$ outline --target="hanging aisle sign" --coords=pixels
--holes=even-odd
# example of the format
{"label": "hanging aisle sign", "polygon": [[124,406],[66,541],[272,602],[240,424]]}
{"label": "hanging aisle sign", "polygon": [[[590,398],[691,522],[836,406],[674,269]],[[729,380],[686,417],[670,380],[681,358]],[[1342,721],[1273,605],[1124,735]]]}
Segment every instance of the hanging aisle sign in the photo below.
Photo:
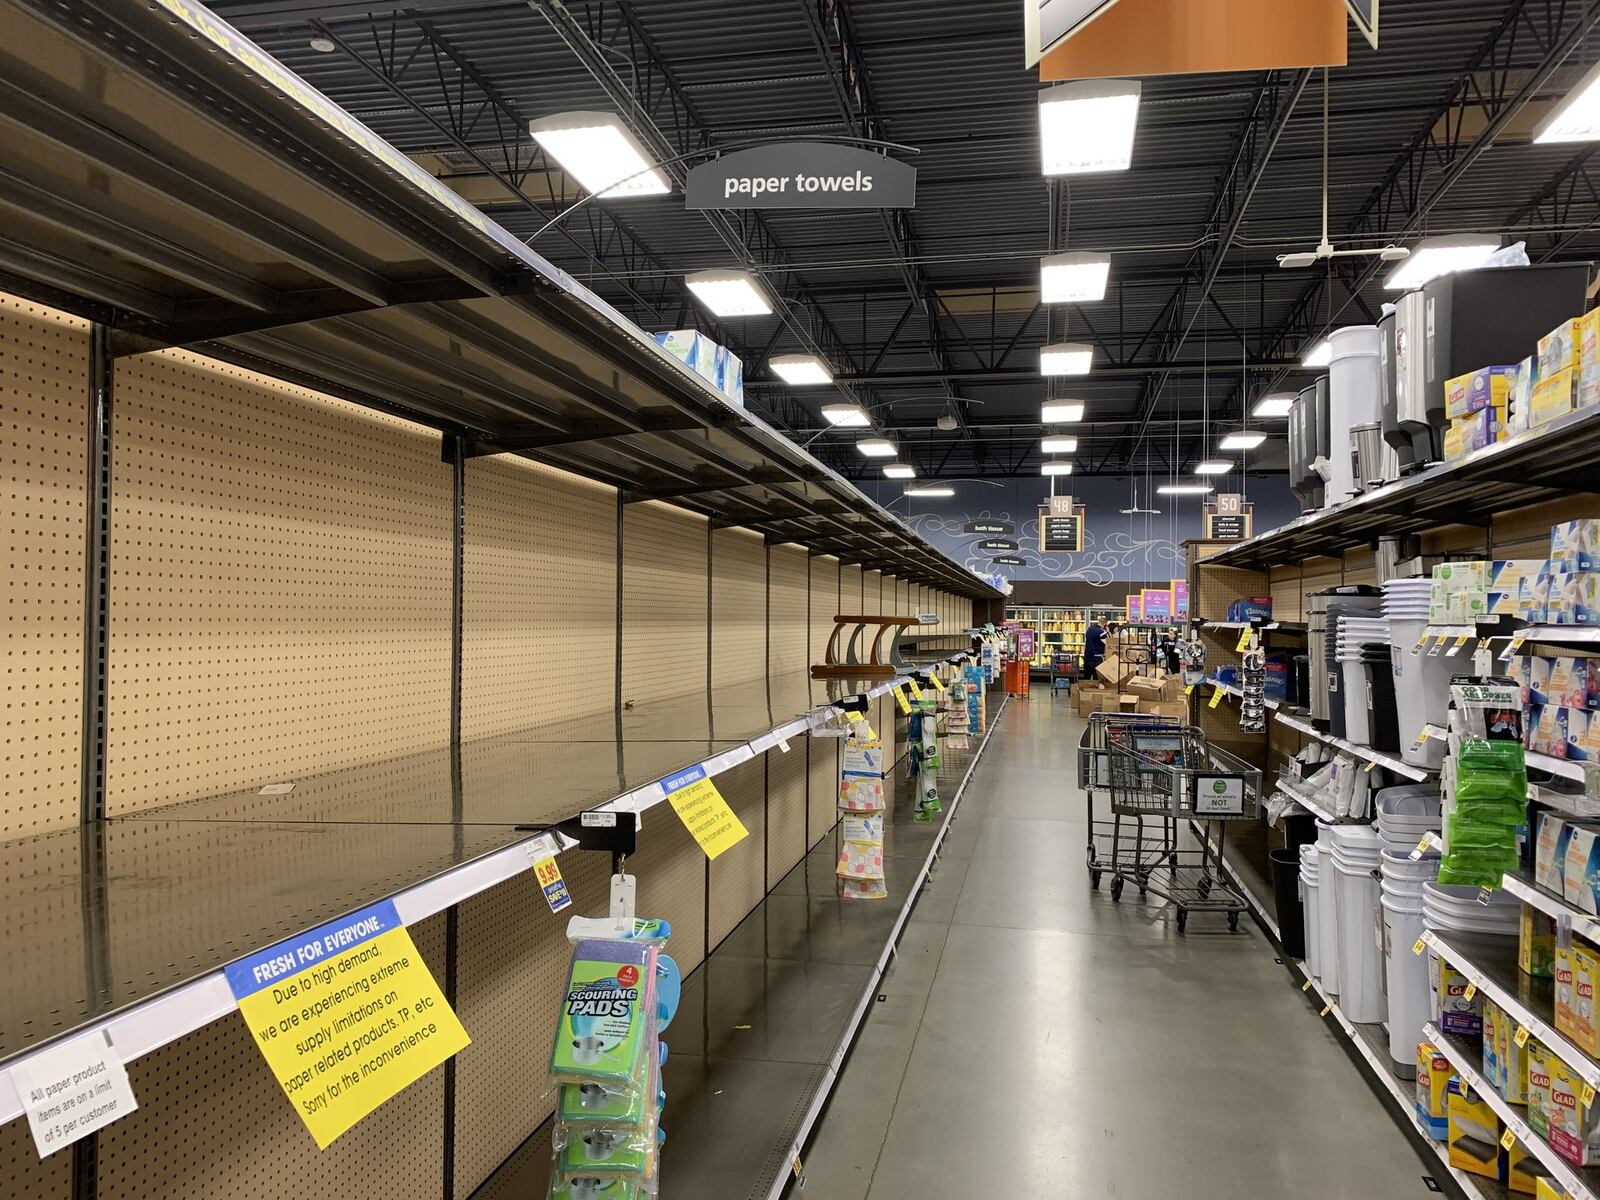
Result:
{"label": "hanging aisle sign", "polygon": [[748,836],[748,831],[728,804],[702,766],[697,765],[661,781],[663,790],[677,815],[709,859],[714,859]]}
{"label": "hanging aisle sign", "polygon": [[992,538],[979,541],[976,546],[979,551],[991,553],[1013,552],[1020,548],[1018,543],[1014,540],[999,538]]}
{"label": "hanging aisle sign", "polygon": [[325,1148],[345,1131],[417,1079],[468,1045],[470,1041],[390,901],[385,901],[251,955],[224,968],[225,977],[261,1053],[320,1148]]}
{"label": "hanging aisle sign", "polygon": [[904,162],[865,148],[834,143],[788,142],[763,145],[722,155],[689,170],[685,190],[688,210],[730,209],[762,209],[915,208],[917,170]]}
{"label": "hanging aisle sign", "polygon": [[1018,566],[1025,565],[1025,560],[1021,557],[1013,555],[1000,555],[992,558],[991,563],[996,565],[1009,566]]}
{"label": "hanging aisle sign", "polygon": [[1040,552],[1045,553],[1077,553],[1083,550],[1085,535],[1085,506],[1074,503],[1072,496],[1051,496],[1048,505],[1039,508]]}
{"label": "hanging aisle sign", "polygon": [[1246,502],[1241,494],[1218,494],[1214,503],[1207,503],[1204,507],[1204,537],[1209,540],[1244,540],[1253,536],[1253,504]]}
{"label": "hanging aisle sign", "polygon": [[995,519],[970,520],[964,524],[963,533],[969,535],[978,535],[1011,536],[1014,532],[1014,525],[1010,521]]}

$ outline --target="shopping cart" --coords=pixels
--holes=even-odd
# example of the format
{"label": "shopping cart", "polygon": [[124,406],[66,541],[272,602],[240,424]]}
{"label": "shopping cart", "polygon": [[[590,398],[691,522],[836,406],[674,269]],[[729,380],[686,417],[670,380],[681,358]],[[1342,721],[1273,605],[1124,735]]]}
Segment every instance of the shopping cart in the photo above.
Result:
{"label": "shopping cart", "polygon": [[1051,694],[1053,699],[1058,691],[1070,692],[1072,684],[1079,672],[1079,660],[1075,653],[1057,652],[1052,656],[1051,673]]}
{"label": "shopping cart", "polygon": [[[1098,888],[1102,874],[1110,874],[1112,900],[1120,901],[1125,883],[1132,882],[1143,895],[1152,892],[1174,905],[1179,932],[1185,931],[1189,911],[1224,912],[1233,931],[1247,906],[1244,897],[1226,882],[1223,866],[1226,824],[1231,821],[1254,819],[1259,805],[1262,772],[1236,757],[1208,744],[1201,729],[1147,714],[1097,713],[1091,715],[1080,743],[1079,782],[1086,796],[1089,833],[1087,863],[1092,887]],[[1096,793],[1107,796],[1112,820],[1095,820]],[[1181,845],[1180,835],[1193,829],[1199,847]]]}

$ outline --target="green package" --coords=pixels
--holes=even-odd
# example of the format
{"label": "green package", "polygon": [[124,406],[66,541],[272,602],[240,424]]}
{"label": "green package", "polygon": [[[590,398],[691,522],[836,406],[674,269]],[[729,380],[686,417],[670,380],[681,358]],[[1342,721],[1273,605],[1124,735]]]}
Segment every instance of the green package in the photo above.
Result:
{"label": "green package", "polygon": [[636,1180],[621,1178],[609,1178],[605,1179],[584,1176],[567,1179],[558,1175],[551,1181],[547,1200],[638,1200],[640,1194]]}
{"label": "green package", "polygon": [[654,1003],[654,982],[657,947],[652,943],[584,939],[575,944],[552,1051],[550,1075],[561,1082],[581,1083],[592,1080],[608,1084],[625,1084],[641,1076],[645,1059],[647,1014]]}
{"label": "green package", "polygon": [[566,1144],[560,1148],[557,1171],[571,1179],[624,1176],[638,1178],[648,1175],[652,1168],[656,1143],[655,1125],[648,1125],[626,1129],[619,1129],[602,1126],[589,1126],[568,1131]]}

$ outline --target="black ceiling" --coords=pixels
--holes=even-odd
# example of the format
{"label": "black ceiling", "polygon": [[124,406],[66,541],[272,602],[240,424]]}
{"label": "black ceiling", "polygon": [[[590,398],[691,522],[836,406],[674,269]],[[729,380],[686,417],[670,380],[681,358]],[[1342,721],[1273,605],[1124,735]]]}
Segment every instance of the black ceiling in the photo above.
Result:
{"label": "black ceiling", "polygon": [[[533,244],[648,330],[700,326],[744,358],[750,407],[849,476],[877,475],[852,447],[856,433],[826,430],[817,411],[843,391],[865,403],[925,476],[1037,474],[1040,457],[1038,347],[1047,341],[1094,341],[1101,349],[1089,378],[1057,382],[1058,393],[1088,402],[1076,460],[1079,473],[1182,469],[1267,388],[1295,387],[1299,352],[1327,326],[1368,320],[1382,301],[1382,266],[1363,258],[1296,272],[1278,269],[1276,254],[1315,245],[1320,220],[1322,72],[1305,70],[1146,78],[1132,170],[1050,184],[1040,175],[1035,73],[1023,67],[1021,4],[1010,0],[418,0],[402,9],[360,0],[212,0],[211,6],[345,108],[526,238],[575,200],[526,135],[528,120],[572,108],[620,111],[649,142],[676,153],[764,138],[867,135],[918,147],[919,201],[913,213],[689,213],[680,194],[587,205]],[[1600,196],[1589,179],[1590,146],[1532,146],[1527,129],[1600,53],[1584,34],[1600,15],[1592,0],[1385,0],[1380,51],[1350,30],[1349,66],[1331,72],[1330,233],[1340,246],[1374,246],[1424,235],[1487,229],[1525,239],[1535,261],[1589,258],[1600,252]],[[785,303],[777,316],[717,323],[689,301],[681,279],[692,270],[738,265],[756,269]],[[1038,305],[1038,256],[1070,248],[1114,254],[1107,299],[1084,307]],[[764,368],[769,355],[810,348],[831,360],[839,389],[788,389]],[[1270,443],[1255,468],[1282,460]],[[934,426],[945,412],[959,419],[951,432]]]}

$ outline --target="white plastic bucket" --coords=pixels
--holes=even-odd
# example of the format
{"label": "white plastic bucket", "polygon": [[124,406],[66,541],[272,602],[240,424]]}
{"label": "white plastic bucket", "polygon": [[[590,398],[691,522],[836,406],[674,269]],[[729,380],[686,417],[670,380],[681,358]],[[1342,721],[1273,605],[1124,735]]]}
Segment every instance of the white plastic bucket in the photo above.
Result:
{"label": "white plastic bucket", "polygon": [[1332,826],[1319,820],[1319,836],[1317,844],[1317,872],[1319,883],[1318,921],[1319,925],[1319,979],[1326,994],[1335,998],[1339,992],[1338,957],[1336,950],[1338,941],[1337,890],[1333,885],[1334,877],[1332,837]]}
{"label": "white plastic bucket", "polygon": [[1396,1073],[1409,1075],[1415,1069],[1416,1051],[1423,1025],[1433,1015],[1427,956],[1412,953],[1412,947],[1423,931],[1424,921],[1421,905],[1407,905],[1386,893],[1381,898],[1384,939],[1385,982],[1390,1055]]}
{"label": "white plastic bucket", "polygon": [[1365,667],[1361,661],[1344,660],[1340,662],[1345,710],[1345,739],[1358,745],[1369,745],[1371,738],[1370,730],[1368,685]]}
{"label": "white plastic bucket", "polygon": [[1386,1007],[1382,992],[1383,966],[1378,946],[1379,881],[1375,876],[1381,861],[1381,839],[1375,830],[1365,825],[1339,825],[1331,831],[1333,846],[1330,858],[1333,872],[1323,878],[1331,883],[1336,897],[1337,918],[1336,949],[1340,1002],[1347,1018],[1353,1022],[1370,1023],[1383,1020]]}
{"label": "white plastic bucket", "polygon": [[1329,335],[1331,354],[1329,389],[1331,443],[1328,456],[1332,470],[1332,478],[1328,487],[1328,499],[1333,505],[1345,502],[1356,491],[1349,429],[1353,426],[1381,421],[1381,369],[1380,358],[1381,336],[1376,325],[1346,326]]}
{"label": "white plastic bucket", "polygon": [[1500,936],[1517,937],[1520,932],[1521,907],[1516,897],[1500,890],[1492,892],[1489,904],[1478,903],[1476,889],[1425,883],[1423,891],[1424,920],[1429,928]]}
{"label": "white plastic bucket", "polygon": [[1321,977],[1319,904],[1321,890],[1318,876],[1314,871],[1309,874],[1302,868],[1301,877],[1304,936],[1306,952],[1306,968],[1311,977]]}
{"label": "white plastic bucket", "polygon": [[1436,855],[1426,855],[1414,860],[1410,856],[1410,852],[1385,848],[1380,858],[1384,884],[1416,894],[1420,899],[1424,883],[1436,879],[1441,859]]}

